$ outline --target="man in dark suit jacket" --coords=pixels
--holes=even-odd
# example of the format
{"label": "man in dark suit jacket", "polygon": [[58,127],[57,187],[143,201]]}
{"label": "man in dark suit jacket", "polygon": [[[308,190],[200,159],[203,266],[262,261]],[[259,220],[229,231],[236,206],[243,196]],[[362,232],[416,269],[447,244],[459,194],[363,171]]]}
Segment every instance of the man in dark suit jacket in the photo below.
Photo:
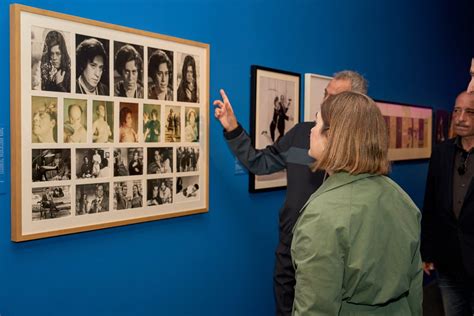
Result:
{"label": "man in dark suit jacket", "polygon": [[423,212],[421,249],[424,269],[427,274],[436,269],[446,315],[473,315],[474,309],[474,183],[473,179],[474,171],[474,94],[463,92],[456,99],[453,115],[453,126],[457,137],[441,143],[433,149],[429,167]]}
{"label": "man in dark suit jacket", "polygon": [[103,184],[99,184],[97,185],[96,194],[96,198],[92,201],[91,206],[89,213],[92,213],[105,212],[109,210],[109,201],[105,192]]}

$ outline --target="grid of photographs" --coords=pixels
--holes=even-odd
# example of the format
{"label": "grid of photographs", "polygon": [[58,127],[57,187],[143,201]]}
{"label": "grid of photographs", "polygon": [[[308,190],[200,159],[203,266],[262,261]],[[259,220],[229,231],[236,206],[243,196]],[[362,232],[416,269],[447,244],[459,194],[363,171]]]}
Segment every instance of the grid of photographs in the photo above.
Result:
{"label": "grid of photographs", "polygon": [[[207,210],[207,166],[202,154],[207,148],[207,126],[203,114],[207,115],[206,94],[201,94],[208,89],[207,66],[208,46],[196,47],[171,40],[151,37],[144,41],[142,36],[101,28],[101,33],[91,31],[98,26],[77,25],[77,21],[62,21],[62,28],[54,28],[54,21],[39,14],[22,25],[21,52],[23,60],[28,60],[28,64],[22,63],[21,115],[22,191],[23,200],[21,213],[22,239],[26,232],[37,233],[51,232],[92,225],[170,213],[177,214],[206,206]],[[33,224],[42,222],[47,224],[40,226]],[[37,9],[26,7],[28,11]],[[55,17],[63,15],[51,13]]]}

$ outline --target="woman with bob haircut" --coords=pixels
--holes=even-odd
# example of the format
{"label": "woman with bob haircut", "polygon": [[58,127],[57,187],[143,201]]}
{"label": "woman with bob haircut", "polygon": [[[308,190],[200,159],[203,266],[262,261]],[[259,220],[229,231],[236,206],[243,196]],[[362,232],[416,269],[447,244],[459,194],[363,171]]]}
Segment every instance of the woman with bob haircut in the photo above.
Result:
{"label": "woman with bob haircut", "polygon": [[292,315],[422,315],[422,270],[419,246],[421,213],[407,194],[394,182],[385,175],[389,172],[388,149],[388,134],[383,116],[373,100],[365,95],[353,92],[344,92],[327,98],[321,106],[321,112],[316,115],[316,123],[311,131],[309,155],[316,160],[312,170],[325,170],[329,177],[309,199],[300,212],[300,216],[293,230],[294,235],[291,248],[292,258],[296,273],[295,296]]}

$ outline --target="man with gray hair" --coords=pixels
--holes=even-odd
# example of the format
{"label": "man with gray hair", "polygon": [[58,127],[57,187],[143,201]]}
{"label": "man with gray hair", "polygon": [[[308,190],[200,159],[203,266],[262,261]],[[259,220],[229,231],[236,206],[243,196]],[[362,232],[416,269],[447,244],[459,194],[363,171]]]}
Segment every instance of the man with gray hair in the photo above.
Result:
{"label": "man with gray hair", "polygon": [[[276,250],[276,260],[274,274],[274,287],[276,303],[276,315],[291,315],[294,296],[295,274],[292,264],[290,250],[292,238],[292,230],[298,217],[300,210],[313,192],[322,184],[324,177],[324,172],[311,172],[310,165],[315,161],[308,155],[310,130],[314,127],[315,122],[303,122],[297,124],[273,144],[263,149],[255,149],[248,135],[237,121],[230,102],[224,90],[220,90],[222,100],[214,100],[215,110],[215,116],[220,122],[224,129],[224,135],[230,148],[244,166],[251,172],[257,175],[264,175],[287,169],[287,186],[286,199],[280,212],[279,227],[279,243]],[[337,72],[325,90],[325,96],[338,94],[344,91],[352,91],[367,94],[367,82],[361,75],[353,71],[346,71]]]}

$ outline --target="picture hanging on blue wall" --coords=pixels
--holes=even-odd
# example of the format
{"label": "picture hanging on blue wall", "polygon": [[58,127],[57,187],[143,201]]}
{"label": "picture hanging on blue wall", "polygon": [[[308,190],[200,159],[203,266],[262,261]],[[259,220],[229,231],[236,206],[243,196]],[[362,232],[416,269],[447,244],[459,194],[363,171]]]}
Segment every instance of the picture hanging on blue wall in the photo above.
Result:
{"label": "picture hanging on blue wall", "polygon": [[[264,148],[269,145],[275,144],[295,125],[299,122],[300,94],[300,74],[291,72],[253,65],[251,68],[251,105],[252,103],[250,122],[251,122],[250,131],[252,141],[255,148],[260,149]],[[259,192],[282,189],[286,189],[286,170],[266,175],[259,175],[249,174],[249,192]]]}
{"label": "picture hanging on blue wall", "polygon": [[432,146],[432,140],[433,112],[432,108],[385,101],[376,100],[376,103],[380,110],[386,122],[389,135],[388,154],[389,160],[394,161],[418,159],[426,159],[430,157]]}
{"label": "picture hanging on blue wall", "polygon": [[10,7],[11,29],[11,80],[12,208],[12,241],[23,241],[205,212],[208,212],[209,44],[196,42],[25,6],[14,4]]}

